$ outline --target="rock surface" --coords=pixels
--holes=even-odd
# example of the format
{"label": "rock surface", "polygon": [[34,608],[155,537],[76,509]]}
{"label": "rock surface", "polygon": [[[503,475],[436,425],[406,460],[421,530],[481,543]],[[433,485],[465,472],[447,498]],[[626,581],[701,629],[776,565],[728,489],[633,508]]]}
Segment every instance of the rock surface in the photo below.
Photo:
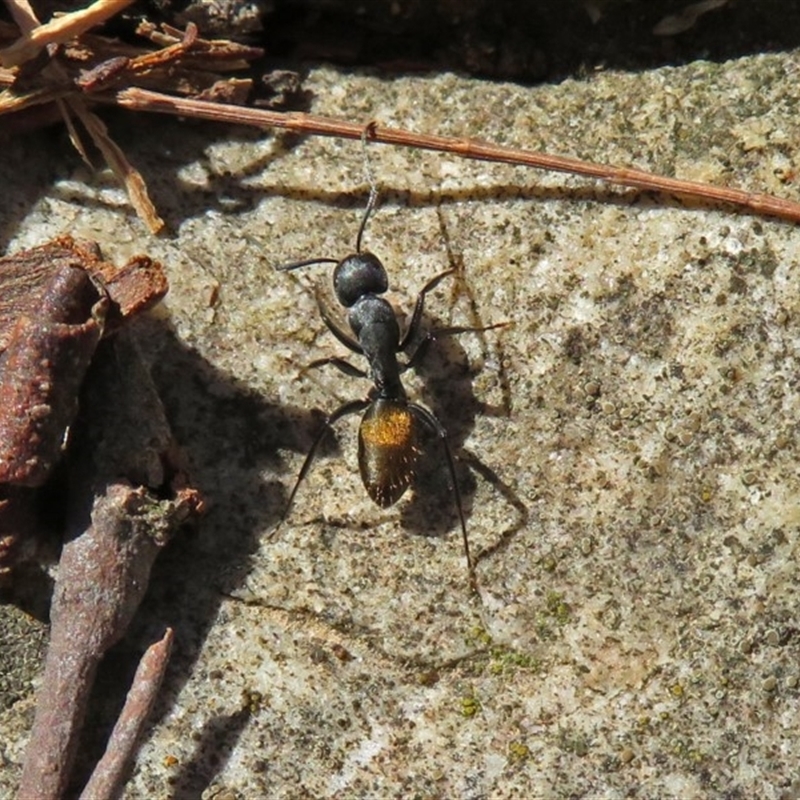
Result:
{"label": "rock surface", "polygon": [[[783,800],[800,794],[797,613],[800,494],[797,443],[800,292],[795,276],[800,234],[792,224],[535,171],[378,146],[368,148],[383,200],[364,237],[389,269],[393,298],[406,313],[430,276],[463,264],[459,279],[445,282],[428,298],[429,325],[481,325],[509,321],[508,328],[442,341],[408,386],[444,422],[461,457],[459,471],[481,597],[471,598],[442,454],[433,445],[418,490],[387,511],[372,506],[357,476],[354,420],[340,422],[337,441],[315,464],[286,522],[274,531],[321,416],[369,387],[330,368],[302,373],[310,360],[344,353],[319,319],[312,287],[328,279],[324,266],[282,274],[275,265],[314,256],[341,257],[352,249],[367,192],[359,143],[277,136],[158,118],[133,120],[119,114],[111,131],[143,173],[173,235],[149,239],[108,174],[89,175],[59,136],[58,147],[16,140],[0,164],[0,230],[7,250],[29,247],[63,232],[95,239],[118,264],[142,250],[167,265],[172,286],[163,313],[140,324],[142,340],[197,484],[212,506],[198,530],[172,545],[157,564],[147,602],[114,663],[130,665],[160,624],[176,626],[175,652],[158,714],[140,752],[124,797],[271,797],[703,798],[736,796]],[[318,69],[307,78],[315,113],[489,140],[795,198],[800,134],[798,56],[790,53],[637,74],[599,73],[584,80],[531,89],[446,76],[384,80]],[[18,777],[32,698],[22,698],[0,713],[0,795],[8,796]],[[125,692],[110,669],[100,693]],[[97,708],[96,729],[108,725],[106,703]]]}

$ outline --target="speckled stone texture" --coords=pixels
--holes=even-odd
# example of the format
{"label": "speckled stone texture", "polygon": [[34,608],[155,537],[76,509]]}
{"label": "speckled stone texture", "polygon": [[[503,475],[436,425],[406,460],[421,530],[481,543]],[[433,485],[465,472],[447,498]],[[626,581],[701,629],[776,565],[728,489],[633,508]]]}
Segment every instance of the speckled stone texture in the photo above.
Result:
{"label": "speckled stone texture", "polygon": [[[461,278],[444,282],[429,296],[427,325],[510,325],[442,342],[408,384],[414,397],[434,410],[452,434],[481,594],[471,598],[447,472],[434,442],[418,490],[387,511],[372,506],[357,477],[354,419],[339,424],[338,446],[325,448],[283,525],[271,537],[323,412],[365,394],[368,384],[330,369],[302,372],[312,359],[345,354],[320,321],[312,287],[328,281],[327,266],[280,274],[275,265],[311,256],[340,257],[351,250],[367,193],[359,143],[284,137],[158,118],[133,120],[119,113],[111,130],[143,173],[173,233],[149,239],[109,176],[88,174],[62,138],[12,142],[0,163],[2,244],[16,250],[64,232],[96,239],[116,263],[142,250],[167,264],[172,288],[163,312],[137,325],[171,419],[211,509],[197,531],[171,546],[157,564],[147,602],[114,663],[131,664],[162,623],[176,626],[176,649],[156,716],[141,749],[124,798],[715,798],[786,800],[800,796],[797,608],[800,505],[797,444],[800,295],[796,273],[800,233],[792,224],[555,175],[374,145],[368,151],[383,199],[364,240],[386,263],[397,307],[410,312],[416,293],[433,274],[463,264]],[[584,80],[531,89],[446,76],[384,80],[316,69],[308,77],[314,112],[506,143],[796,198],[800,130],[797,53],[625,75],[599,72]],[[0,710],[0,795],[8,796],[18,778],[31,697]],[[106,675],[104,693],[124,692],[124,684]]]}

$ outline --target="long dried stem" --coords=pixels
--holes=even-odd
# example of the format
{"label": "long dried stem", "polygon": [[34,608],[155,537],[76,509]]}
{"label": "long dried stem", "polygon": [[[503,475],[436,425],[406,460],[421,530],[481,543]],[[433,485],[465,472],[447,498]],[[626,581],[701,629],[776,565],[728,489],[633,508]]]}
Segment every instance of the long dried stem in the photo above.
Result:
{"label": "long dried stem", "polygon": [[141,732],[154,704],[166,670],[174,636],[172,629],[168,628],[160,640],[149,647],[140,661],[124,706],[110,736],[105,752],[81,794],[81,800],[111,800],[117,796],[122,787],[126,770],[135,752]]}
{"label": "long dried stem", "polygon": [[119,91],[112,99],[116,104],[134,110],[187,116],[219,122],[285,129],[297,133],[360,139],[366,130],[368,138],[375,142],[449,153],[471,159],[506,163],[580,175],[619,185],[730,204],[758,215],[773,216],[796,222],[800,220],[800,203],[764,194],[662,176],[641,170],[599,164],[572,158],[498,145],[472,138],[457,138],[392,128],[371,122],[366,124],[298,112],[278,112],[216,103],[172,96],[136,88]]}
{"label": "long dried stem", "polygon": [[132,0],[98,0],[90,6],[53,19],[45,24],[39,24],[28,3],[23,0],[15,0],[8,3],[17,21],[24,33],[16,42],[0,52],[0,65],[7,67],[17,66],[33,58],[48,44],[61,44],[73,39],[91,28],[101,24],[131,4]]}

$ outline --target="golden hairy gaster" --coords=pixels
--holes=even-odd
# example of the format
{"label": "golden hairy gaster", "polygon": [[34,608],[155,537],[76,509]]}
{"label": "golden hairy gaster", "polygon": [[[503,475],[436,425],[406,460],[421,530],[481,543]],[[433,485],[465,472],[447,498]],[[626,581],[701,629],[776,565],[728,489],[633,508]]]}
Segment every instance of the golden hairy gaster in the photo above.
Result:
{"label": "golden hairy gaster", "polygon": [[381,415],[365,416],[361,426],[361,432],[365,445],[379,447],[389,447],[403,449],[408,447],[414,437],[413,418],[407,407],[399,406],[384,406],[385,409]]}

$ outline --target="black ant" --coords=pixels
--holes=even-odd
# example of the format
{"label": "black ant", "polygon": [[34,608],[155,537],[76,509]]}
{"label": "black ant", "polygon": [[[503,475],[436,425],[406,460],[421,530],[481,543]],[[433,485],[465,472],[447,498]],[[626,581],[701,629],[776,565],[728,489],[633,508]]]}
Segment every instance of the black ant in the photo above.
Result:
{"label": "black ant", "polygon": [[402,336],[393,307],[382,295],[389,289],[386,268],[374,254],[362,251],[361,244],[366,223],[376,204],[377,191],[373,183],[365,212],[357,234],[355,252],[342,259],[316,258],[280,266],[278,270],[287,271],[318,263],[334,263],[333,286],[338,302],[349,311],[347,319],[352,335],[338,326],[317,294],[320,316],[328,329],[345,347],[367,358],[367,372],[338,357],[319,359],[308,365],[308,369],[331,364],[349,376],[370,378],[374,384],[366,398],[347,402],[326,417],[323,428],[311,446],[290,495],[283,517],[288,513],[301,483],[309,471],[320,443],[330,428],[342,417],[364,411],[358,435],[358,463],[363,484],[372,500],[382,508],[389,507],[400,499],[411,483],[421,451],[419,444],[419,424],[436,435],[443,445],[461,527],[464,549],[471,581],[474,587],[474,566],[471,558],[461,495],[446,430],[432,412],[420,405],[409,401],[401,380],[401,373],[418,364],[431,343],[438,337],[490,330],[506,323],[482,327],[448,327],[429,331],[404,364],[398,361],[397,354],[405,351],[420,329],[426,294],[456,270],[451,268],[429,280],[418,295],[410,323]]}

